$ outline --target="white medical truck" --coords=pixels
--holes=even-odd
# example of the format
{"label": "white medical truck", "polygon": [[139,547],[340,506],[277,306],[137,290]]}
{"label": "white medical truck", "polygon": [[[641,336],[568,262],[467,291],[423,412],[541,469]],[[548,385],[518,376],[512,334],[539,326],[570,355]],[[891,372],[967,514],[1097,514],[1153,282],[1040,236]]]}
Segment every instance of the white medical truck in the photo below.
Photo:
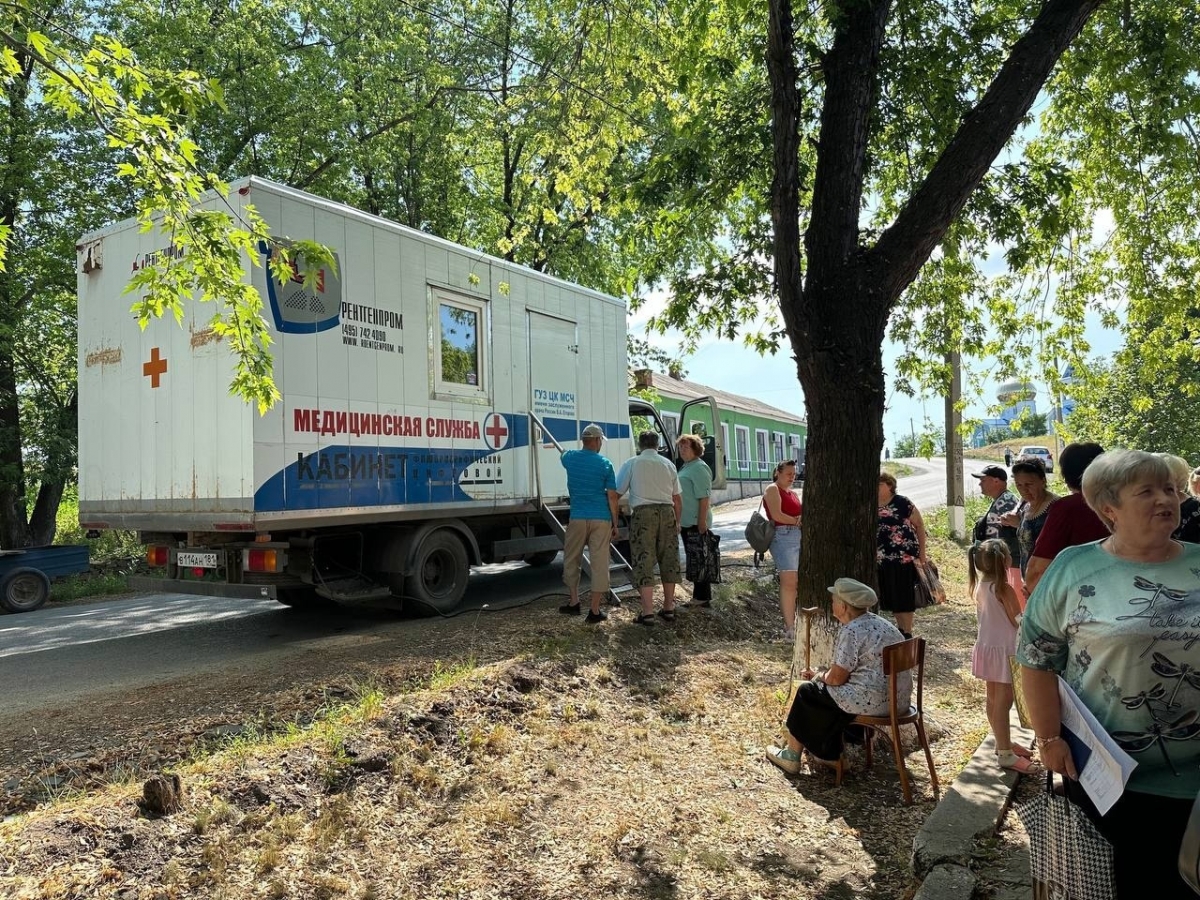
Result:
{"label": "white medical truck", "polygon": [[[630,415],[647,418],[671,441],[652,405],[628,396],[625,307],[619,300],[299,191],[253,177],[231,183],[228,201],[210,198],[207,204],[253,205],[280,241],[313,239],[334,251],[337,268],[280,284],[247,259],[247,274],[264,300],[281,400],[265,414],[229,392],[234,358],[210,326],[211,306],[189,302],[182,324],[167,316],[140,330],[125,290],[132,272],[172,251],[167,238],[130,220],[84,236],[78,246],[80,521],[85,530],[137,529],[157,577],[137,579],[140,588],[219,596],[272,597],[289,604],[415,601],[442,613],[460,603],[471,565],[511,560],[547,565],[561,547],[562,524],[569,516],[560,448],[577,447],[581,428],[594,421],[607,432],[605,452],[617,466],[632,453]],[[719,411],[706,397],[686,416],[710,423],[706,457],[722,482]]]}

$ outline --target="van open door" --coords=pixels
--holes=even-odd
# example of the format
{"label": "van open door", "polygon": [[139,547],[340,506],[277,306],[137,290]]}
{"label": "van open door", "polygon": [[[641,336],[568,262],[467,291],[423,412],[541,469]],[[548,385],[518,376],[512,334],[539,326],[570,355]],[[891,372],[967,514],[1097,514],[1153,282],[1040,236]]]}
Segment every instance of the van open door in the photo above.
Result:
{"label": "van open door", "polygon": [[[726,450],[720,425],[720,411],[714,398],[703,397],[687,402],[680,411],[681,433],[693,433],[702,440],[704,447],[702,458],[713,473],[713,489],[723,489],[726,485]],[[653,405],[647,401],[632,396],[629,402],[630,416],[634,434],[647,429],[657,432],[659,436],[659,452],[679,466],[682,462],[675,454],[674,442],[677,436],[666,425]]]}
{"label": "van open door", "polygon": [[714,397],[706,396],[686,402],[680,410],[680,433],[690,433],[700,438],[704,445],[703,459],[713,473],[713,489],[722,489],[726,487],[727,459],[719,407]]}

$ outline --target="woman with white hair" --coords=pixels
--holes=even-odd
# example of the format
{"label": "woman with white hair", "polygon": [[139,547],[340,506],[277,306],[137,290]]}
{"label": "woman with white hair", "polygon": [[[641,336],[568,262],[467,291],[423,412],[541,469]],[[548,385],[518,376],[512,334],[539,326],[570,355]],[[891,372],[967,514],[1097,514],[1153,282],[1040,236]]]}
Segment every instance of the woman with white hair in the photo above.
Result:
{"label": "woman with white hair", "polygon": [[1158,456],[1166,462],[1176,483],[1180,498],[1180,523],[1172,537],[1177,540],[1189,543],[1200,543],[1200,501],[1190,492],[1190,484],[1192,477],[1192,470],[1186,460],[1176,455],[1161,453]]}
{"label": "woman with white hair", "polygon": [[[1171,539],[1179,523],[1178,484],[1167,463],[1155,454],[1127,450],[1102,453],[1084,471],[1082,486],[1084,498],[1111,532],[1106,539],[1065,549],[1051,562],[1029,601],[1021,625],[1017,655],[1023,667],[1023,688],[1041,758],[1047,768],[1067,776],[1067,795],[1089,815],[1113,847],[1117,895],[1125,898],[1151,893],[1157,898],[1196,899],[1178,873],[1176,862],[1192,803],[1200,789],[1200,628],[1200,547]],[[1057,677],[1061,676],[1117,743],[1138,762],[1122,796],[1106,814],[1100,815],[1077,783],[1077,765],[1062,733]]]}
{"label": "woman with white hair", "polygon": [[[841,625],[835,641],[832,665],[819,675],[807,669],[801,673],[805,680],[799,685],[787,718],[787,742],[784,748],[771,747],[766,750],[767,759],[790,775],[801,772],[801,754],[805,747],[817,761],[832,763],[840,757],[843,749],[843,732],[857,715],[889,715],[888,680],[883,671],[883,647],[903,641],[900,631],[888,621],[869,611],[878,603],[876,593],[869,586],[850,578],[839,578],[828,590],[832,595],[831,612]],[[900,708],[908,706],[912,679],[905,673],[898,687]]]}

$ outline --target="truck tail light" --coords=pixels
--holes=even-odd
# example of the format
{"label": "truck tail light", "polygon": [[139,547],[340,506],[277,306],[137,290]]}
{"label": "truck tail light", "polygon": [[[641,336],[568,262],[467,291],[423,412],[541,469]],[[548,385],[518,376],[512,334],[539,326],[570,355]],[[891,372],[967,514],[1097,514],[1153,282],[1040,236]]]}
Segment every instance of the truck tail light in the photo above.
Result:
{"label": "truck tail light", "polygon": [[248,549],[243,551],[243,567],[245,571],[256,572],[278,572],[282,570],[286,561],[286,555],[274,549]]}
{"label": "truck tail light", "polygon": [[147,564],[151,567],[163,567],[167,566],[169,557],[169,548],[165,546],[148,546],[146,549],[146,556]]}

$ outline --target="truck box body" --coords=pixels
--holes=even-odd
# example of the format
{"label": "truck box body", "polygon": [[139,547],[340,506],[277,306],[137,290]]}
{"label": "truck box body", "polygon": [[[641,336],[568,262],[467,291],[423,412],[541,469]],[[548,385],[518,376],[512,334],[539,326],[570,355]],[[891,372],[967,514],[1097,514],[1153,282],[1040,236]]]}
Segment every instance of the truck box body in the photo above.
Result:
{"label": "truck box body", "polygon": [[[265,414],[228,391],[235,366],[227,345],[208,327],[215,308],[195,301],[186,304],[182,323],[166,316],[141,330],[129,309],[135,297],[124,292],[131,274],[170,246],[165,236],[128,221],[85,236],[79,247],[80,518],[84,526],[182,534],[200,532],[267,532],[536,510],[538,497],[560,505],[567,492],[557,450],[549,443],[531,446],[531,411],[561,444],[576,447],[581,427],[595,421],[607,431],[606,453],[617,466],[632,453],[627,402],[625,308],[620,301],[319,198],[255,178],[232,183],[227,203],[236,213],[252,203],[278,239],[314,239],[336,252],[338,271],[320,272],[312,285],[274,282],[263,265],[247,266],[270,324],[275,382],[283,398]],[[536,472],[530,450],[540,455]]]}

